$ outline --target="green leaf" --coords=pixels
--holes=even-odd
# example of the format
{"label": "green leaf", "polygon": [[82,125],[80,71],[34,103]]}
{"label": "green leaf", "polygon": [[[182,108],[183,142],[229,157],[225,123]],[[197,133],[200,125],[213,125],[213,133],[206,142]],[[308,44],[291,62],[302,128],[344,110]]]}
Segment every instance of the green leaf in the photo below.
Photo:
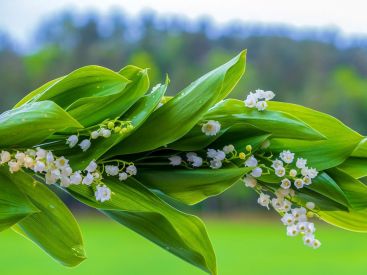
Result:
{"label": "green leaf", "polygon": [[61,77],[50,81],[33,91],[29,93],[21,100],[13,107],[16,108],[17,108],[31,101],[36,96],[42,93],[64,78],[65,77]]}
{"label": "green leaf", "polygon": [[357,157],[367,158],[367,138],[364,138],[358,145],[352,153],[352,155],[350,156]]}
{"label": "green leaf", "polygon": [[327,173],[335,180],[338,185],[343,191],[351,206],[351,208],[358,210],[367,208],[367,186],[358,180],[340,170],[336,168],[328,169]]}
{"label": "green leaf", "polygon": [[364,178],[362,177],[367,177],[367,158],[350,157],[344,162],[340,165],[337,167],[341,170],[353,177],[357,179]]}
{"label": "green leaf", "polygon": [[[103,94],[98,96],[91,94],[87,97],[88,94],[85,95],[86,97],[78,99],[65,110],[69,113],[84,125],[87,126],[91,126],[101,122],[106,119],[112,119],[119,117],[127,111],[139,98],[145,94],[149,87],[149,80],[147,72],[147,69],[143,69],[133,66],[129,66],[121,70],[119,74],[113,73],[125,81],[117,81],[121,84],[113,87],[114,93]],[[123,75],[124,73],[129,77],[130,83],[125,87],[127,83]],[[106,89],[105,84],[103,84],[104,89]]]}
{"label": "green leaf", "polygon": [[41,212],[31,215],[20,221],[14,229],[22,235],[31,240],[57,261],[67,266],[75,266],[82,262],[86,258],[84,250],[82,236],[78,225],[73,215],[65,205],[51,190],[41,183],[36,181],[30,176],[21,172],[17,172],[17,185],[29,198],[32,202]]}
{"label": "green leaf", "polygon": [[10,174],[9,170],[4,167],[0,167],[0,186],[1,190],[0,195],[0,231],[8,228],[15,224],[19,221],[28,216],[39,211],[37,208],[17,186],[14,182],[15,181],[21,180],[17,174]]}
{"label": "green leaf", "polygon": [[351,206],[350,205],[345,193],[343,191],[333,178],[329,176],[326,172],[321,172],[316,178],[312,180],[312,184],[307,186],[306,187],[306,188],[324,196],[330,199],[347,207]]}
{"label": "green leaf", "polygon": [[162,247],[163,248],[190,263],[212,274],[216,274],[216,264],[215,255],[203,223],[197,217],[181,212],[164,202],[135,179],[131,178],[122,183],[115,179],[107,178],[104,180],[112,192],[111,200],[101,203],[96,202],[93,193],[89,187],[80,185],[69,188],[67,189],[75,198],[88,205],[99,209],[106,214]]}
{"label": "green leaf", "polygon": [[167,195],[184,203],[192,205],[202,201],[208,198],[219,194],[225,191],[240,179],[244,175],[253,169],[245,167],[241,168],[224,168],[215,170],[213,169],[183,169],[171,167],[169,169],[156,167],[152,168],[139,168],[139,173],[136,177],[145,186],[153,190],[158,190]]}
{"label": "green leaf", "polygon": [[237,83],[243,74],[245,69],[245,58],[246,52],[244,51],[227,63],[201,77],[186,88],[153,113],[141,127],[133,134],[122,142],[118,152],[120,154],[136,153],[151,150],[171,143],[180,138],[190,131],[206,112],[211,107],[217,102],[225,98]]}
{"label": "green leaf", "polygon": [[367,232],[367,210],[350,210],[349,212],[343,211],[322,211],[318,212],[319,217],[324,221],[335,226],[348,230],[359,232]]}
{"label": "green leaf", "polygon": [[308,124],[292,115],[282,111],[272,110],[268,110],[261,112],[255,109],[247,108],[244,103],[245,102],[235,99],[228,99],[220,102],[207,112],[203,119],[206,120],[215,120],[220,122],[223,127],[227,127],[231,125],[242,123],[248,123],[263,131],[271,133],[275,137],[293,138],[319,140],[326,138],[321,133]]}
{"label": "green leaf", "polygon": [[161,86],[147,95],[140,98],[129,110],[120,120],[127,121],[131,121],[132,125],[135,126],[133,130],[124,134],[117,133],[113,133],[110,138],[105,139],[101,138],[102,139],[93,140],[91,148],[88,151],[82,152],[79,147],[69,151],[68,158],[74,170],[83,170],[92,160],[96,160],[103,156],[107,152],[111,149],[110,156],[114,156],[115,146],[119,148],[119,143],[127,137],[134,131],[140,127],[148,117],[152,113],[159,103],[161,99],[167,88],[168,83]]}
{"label": "green leaf", "polygon": [[66,109],[76,101],[82,98],[94,96],[106,96],[118,94],[124,89],[129,82],[130,81],[121,75],[106,68],[91,65],[93,66],[87,66],[80,68],[61,78],[56,82],[45,90],[34,97],[31,101],[38,101],[51,100],[63,108]]}
{"label": "green leaf", "polygon": [[82,128],[83,126],[79,123],[56,104],[50,101],[45,101],[41,102],[29,103],[20,107],[6,112],[0,115],[0,148],[13,147],[27,147],[35,145],[43,141],[55,132],[60,132],[69,128]]}
{"label": "green leaf", "polygon": [[300,157],[308,159],[309,165],[318,169],[319,170],[325,170],[337,166],[346,160],[362,139],[363,137],[359,134],[346,126],[334,117],[328,115],[308,108],[293,104],[276,102],[269,102],[269,111],[280,111],[288,113],[303,121],[324,135],[326,138],[325,140],[313,141],[279,138],[272,139],[270,149],[273,152],[280,152],[284,150],[290,150],[296,153],[296,157]]}

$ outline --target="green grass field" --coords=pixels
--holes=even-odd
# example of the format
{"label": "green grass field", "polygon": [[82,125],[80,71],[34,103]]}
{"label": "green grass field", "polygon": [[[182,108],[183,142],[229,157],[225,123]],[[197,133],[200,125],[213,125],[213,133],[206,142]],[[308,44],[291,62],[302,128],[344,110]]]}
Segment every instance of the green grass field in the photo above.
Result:
{"label": "green grass field", "polygon": [[[234,221],[226,221],[209,219],[206,224],[217,254],[219,270],[219,274],[225,275],[248,274],[305,274],[309,275],[324,274],[367,274],[367,235],[339,230],[326,225],[318,225],[317,236],[323,244],[319,251],[303,246],[301,239],[285,237],[284,228],[280,223],[242,219]],[[173,274],[177,275],[198,274],[206,274],[164,251],[132,232],[113,222],[103,219],[84,219],[81,222],[88,259],[78,267],[72,269],[63,267],[48,257],[45,253],[28,241],[10,230],[0,233],[1,257],[0,274],[46,274],[50,275],[63,274],[73,275],[82,274],[130,274],[134,275]]]}

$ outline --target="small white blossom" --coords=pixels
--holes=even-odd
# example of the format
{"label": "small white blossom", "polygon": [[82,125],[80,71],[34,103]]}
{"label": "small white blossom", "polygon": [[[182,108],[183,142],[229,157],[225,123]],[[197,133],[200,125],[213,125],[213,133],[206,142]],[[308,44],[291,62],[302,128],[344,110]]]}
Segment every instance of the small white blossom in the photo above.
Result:
{"label": "small white blossom", "polygon": [[60,185],[63,187],[69,187],[71,183],[71,181],[69,177],[65,176],[61,176],[60,181]]}
{"label": "small white blossom", "polygon": [[233,145],[231,144],[227,145],[223,147],[223,152],[226,154],[232,153],[235,149]]}
{"label": "small white blossom", "polygon": [[137,173],[137,168],[133,165],[129,165],[126,169],[126,173],[132,176],[136,175]]}
{"label": "small white blossom", "polygon": [[302,233],[305,233],[308,226],[308,223],[306,222],[298,222],[297,226],[298,230]]}
{"label": "small white blossom", "polygon": [[11,159],[11,154],[7,151],[2,151],[1,154],[1,164],[3,164],[9,162]]}
{"label": "small white blossom", "polygon": [[49,164],[54,162],[55,160],[55,158],[52,152],[50,151],[48,151],[46,155],[46,162]]}
{"label": "small white blossom", "polygon": [[218,169],[222,167],[222,163],[221,161],[217,159],[214,159],[210,161],[210,167],[213,169]]}
{"label": "small white blossom", "polygon": [[257,201],[260,205],[261,205],[268,208],[269,210],[270,196],[264,193],[260,193],[259,197]]}
{"label": "small white blossom", "polygon": [[170,160],[170,164],[173,166],[177,166],[181,165],[182,161],[182,158],[179,156],[172,156],[168,158]]}
{"label": "small white blossom", "polygon": [[308,246],[312,246],[312,244],[314,240],[314,236],[312,234],[308,234],[303,236],[303,240],[304,244]]}
{"label": "small white blossom", "polygon": [[47,151],[41,148],[37,148],[36,155],[37,160],[44,159],[46,158]]}
{"label": "small white blossom", "polygon": [[86,176],[83,178],[82,183],[82,184],[87,185],[88,185],[88,186],[92,184],[94,180],[94,178],[92,174],[88,172]]}
{"label": "small white blossom", "polygon": [[314,168],[308,168],[307,175],[309,178],[313,179],[318,175],[318,171]]}
{"label": "small white blossom", "polygon": [[93,131],[91,134],[91,138],[94,139],[98,139],[99,135],[100,137],[100,132],[98,131]]}
{"label": "small white blossom", "polygon": [[262,169],[260,167],[256,167],[258,168],[253,169],[251,173],[252,176],[256,178],[261,176],[262,174]]}
{"label": "small white blossom", "polygon": [[101,185],[97,186],[95,193],[96,200],[102,202],[104,202],[110,200],[111,196],[111,190],[105,185]]}
{"label": "small white blossom", "polygon": [[202,158],[197,156],[193,156],[192,159],[192,166],[194,167],[198,167],[202,166],[203,160]]}
{"label": "small white blossom", "polygon": [[245,101],[244,99],[245,106],[249,108],[253,108],[256,107],[256,106],[258,99],[256,95],[252,93],[250,93],[247,97]]}
{"label": "small white blossom", "polygon": [[299,233],[299,231],[296,225],[290,225],[292,226],[288,226],[287,229],[287,235],[290,236],[297,236]]}
{"label": "small white blossom", "polygon": [[281,185],[280,186],[285,189],[289,189],[291,186],[291,181],[288,179],[286,178],[281,181]]}
{"label": "small white blossom", "polygon": [[125,181],[128,177],[127,173],[123,172],[119,174],[119,181]]}
{"label": "small white blossom", "polygon": [[96,160],[92,160],[85,169],[85,171],[86,171],[90,173],[91,173],[95,172],[98,166],[96,162],[94,161]]}
{"label": "small white blossom", "polygon": [[210,158],[215,158],[215,157],[217,153],[218,152],[214,149],[207,149],[207,157]]}
{"label": "small white blossom", "polygon": [[60,169],[63,169],[69,166],[68,165],[69,160],[68,160],[64,157],[59,157],[61,158],[57,158],[55,162],[56,167]]}
{"label": "small white blossom", "polygon": [[62,176],[67,177],[69,177],[73,172],[72,168],[69,166],[67,166],[61,169],[62,175]]}
{"label": "small white blossom", "polygon": [[225,159],[226,155],[225,152],[221,151],[222,150],[217,150],[217,152],[214,158],[217,160],[221,161]]}
{"label": "small white blossom", "polygon": [[198,154],[194,152],[190,152],[186,154],[187,159],[189,162],[193,162],[193,157],[196,157],[197,155]]}
{"label": "small white blossom", "polygon": [[91,144],[90,140],[88,139],[84,139],[79,145],[81,149],[85,152],[86,151],[90,148]]}
{"label": "small white blossom", "polygon": [[71,136],[67,139],[66,144],[69,145],[70,149],[71,148],[75,147],[78,142],[78,140],[79,140],[77,135],[73,135]]}
{"label": "small white blossom", "polygon": [[286,213],[281,219],[282,223],[285,225],[290,226],[294,224],[295,220],[292,214]]}
{"label": "small white blossom", "polygon": [[249,175],[246,175],[243,179],[244,183],[246,187],[254,188],[256,186],[257,182],[257,180],[253,177]]}
{"label": "small white blossom", "polygon": [[284,200],[283,205],[283,209],[286,213],[287,212],[290,210],[291,210],[292,203],[290,201],[286,200]]}
{"label": "small white blossom", "polygon": [[307,160],[302,158],[298,158],[296,162],[296,167],[300,169],[305,168],[306,164],[307,164]]}
{"label": "small white blossom", "polygon": [[305,185],[309,185],[312,184],[312,181],[310,177],[309,176],[305,176],[304,178],[303,176],[303,181]]}
{"label": "small white blossom", "polygon": [[299,215],[305,215],[307,211],[304,207],[299,207],[301,208],[295,208],[291,210],[293,216],[297,219],[301,216]]}
{"label": "small white blossom", "polygon": [[33,169],[35,173],[36,172],[41,173],[46,171],[46,166],[44,162],[43,161],[39,161],[40,160],[36,161],[36,162]]}
{"label": "small white blossom", "polygon": [[275,97],[275,93],[271,91],[265,91],[263,95],[265,100],[267,101],[271,100]]}
{"label": "small white blossom", "polygon": [[221,125],[218,121],[210,120],[202,126],[202,131],[205,135],[209,136],[213,136],[217,134],[220,130],[221,129]]}
{"label": "small white blossom", "polygon": [[321,242],[319,240],[315,239],[314,239],[311,246],[315,249],[319,248],[321,246]]}
{"label": "small white blossom", "polygon": [[277,159],[273,161],[271,167],[275,169],[277,169],[279,167],[283,167],[283,162],[280,160]]}
{"label": "small white blossom", "polygon": [[303,188],[304,184],[304,181],[301,179],[296,179],[294,182],[294,186],[298,189]]}
{"label": "small white blossom", "polygon": [[256,167],[258,164],[258,162],[256,158],[252,155],[245,161],[245,166],[248,167]]}
{"label": "small white blossom", "polygon": [[79,185],[82,181],[83,179],[81,174],[78,170],[77,172],[74,172],[70,177],[70,183],[75,185]]}
{"label": "small white blossom", "polygon": [[107,175],[111,176],[115,176],[119,174],[119,167],[114,165],[106,165],[105,167],[105,171]]}
{"label": "small white blossom", "polygon": [[279,198],[273,198],[271,201],[273,208],[277,211],[282,211],[283,209],[283,203],[284,201],[282,197],[277,197]]}
{"label": "small white blossom", "polygon": [[22,165],[24,162],[24,160],[26,156],[23,152],[17,152],[15,156],[15,158],[20,165]]}
{"label": "small white blossom", "polygon": [[19,171],[21,168],[18,162],[14,161],[9,161],[8,164],[10,173],[14,173]]}
{"label": "small white blossom", "polygon": [[291,169],[289,173],[289,176],[292,177],[296,177],[298,173],[297,170],[293,169]]}
{"label": "small white blossom", "polygon": [[296,155],[288,150],[284,150],[284,151],[280,153],[280,157],[285,163],[289,164],[293,162],[294,159],[294,155]]}
{"label": "small white blossom", "polygon": [[101,135],[105,138],[109,138],[111,135],[111,131],[108,129],[101,129]]}
{"label": "small white blossom", "polygon": [[286,171],[284,167],[279,167],[275,169],[275,175],[279,177],[284,177],[286,173]]}
{"label": "small white blossom", "polygon": [[257,101],[256,107],[258,111],[264,111],[268,106],[268,105],[266,101],[259,101],[258,103]]}
{"label": "small white blossom", "polygon": [[35,164],[35,160],[29,156],[26,156],[24,159],[24,167],[27,168],[31,169],[33,168]]}

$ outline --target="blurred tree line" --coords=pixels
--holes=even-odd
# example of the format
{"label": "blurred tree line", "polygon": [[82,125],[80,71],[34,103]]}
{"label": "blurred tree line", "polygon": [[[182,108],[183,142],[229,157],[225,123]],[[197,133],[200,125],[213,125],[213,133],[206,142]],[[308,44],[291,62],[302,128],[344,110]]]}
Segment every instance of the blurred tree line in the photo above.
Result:
{"label": "blurred tree line", "polygon": [[[220,28],[214,25],[208,18],[193,22],[177,17],[160,17],[148,12],[136,18],[130,18],[118,10],[106,16],[91,13],[83,15],[65,11],[42,23],[33,37],[32,48],[25,52],[19,52],[11,36],[4,33],[0,35],[0,112],[8,109],[27,93],[44,83],[84,65],[95,64],[105,66],[117,70],[128,64],[151,68],[150,75],[153,85],[164,80],[166,72],[171,78],[169,94],[173,95],[198,77],[229,59],[243,49],[248,49],[248,64],[245,76],[233,93],[233,97],[244,98],[249,91],[258,88],[273,90],[277,95],[277,99],[302,104],[332,114],[362,133],[367,134],[367,44],[350,43],[347,47],[339,47],[333,33],[306,32],[301,30],[291,31],[287,29],[267,28],[257,25],[234,23]],[[209,205],[216,204],[220,209],[246,203],[241,199],[245,193],[233,189],[231,200],[209,201]]]}

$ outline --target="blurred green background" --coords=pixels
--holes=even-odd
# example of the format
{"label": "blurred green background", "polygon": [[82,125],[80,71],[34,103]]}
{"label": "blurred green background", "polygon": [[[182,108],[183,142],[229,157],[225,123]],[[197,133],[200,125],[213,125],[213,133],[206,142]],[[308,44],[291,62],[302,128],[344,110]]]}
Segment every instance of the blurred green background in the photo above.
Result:
{"label": "blurred green background", "polygon": [[[103,17],[96,13],[75,13],[71,11],[62,12],[43,22],[34,34],[29,48],[21,50],[12,35],[4,31],[0,34],[0,111],[6,111],[26,94],[46,82],[84,65],[97,64],[117,70],[128,64],[149,67],[152,85],[163,81],[167,72],[172,80],[168,93],[173,95],[204,73],[226,61],[243,49],[248,49],[248,62],[246,75],[231,96],[243,99],[249,91],[258,88],[273,90],[279,100],[302,104],[332,114],[363,134],[367,134],[367,43],[363,40],[341,41],[338,32],[327,30],[305,30],[284,26],[266,26],[255,24],[232,23],[225,26],[216,26],[209,18],[193,21],[178,17],[162,17],[148,11],[137,17],[130,17],[116,10]],[[218,198],[211,199],[189,210],[204,217],[208,222],[208,230],[217,253],[220,274],[226,275],[239,274],[367,274],[366,257],[367,235],[348,232],[322,224],[318,225],[318,238],[324,243],[320,250],[315,251],[302,245],[301,238],[292,239],[285,236],[285,229],[277,216],[257,207],[255,196],[241,185],[237,185]],[[103,272],[109,274],[203,274],[202,272],[176,258],[133,233],[85,208],[73,201],[65,198],[80,220],[85,239],[88,260],[76,269],[63,268],[31,243],[10,231],[0,234],[0,274],[98,274]]]}

